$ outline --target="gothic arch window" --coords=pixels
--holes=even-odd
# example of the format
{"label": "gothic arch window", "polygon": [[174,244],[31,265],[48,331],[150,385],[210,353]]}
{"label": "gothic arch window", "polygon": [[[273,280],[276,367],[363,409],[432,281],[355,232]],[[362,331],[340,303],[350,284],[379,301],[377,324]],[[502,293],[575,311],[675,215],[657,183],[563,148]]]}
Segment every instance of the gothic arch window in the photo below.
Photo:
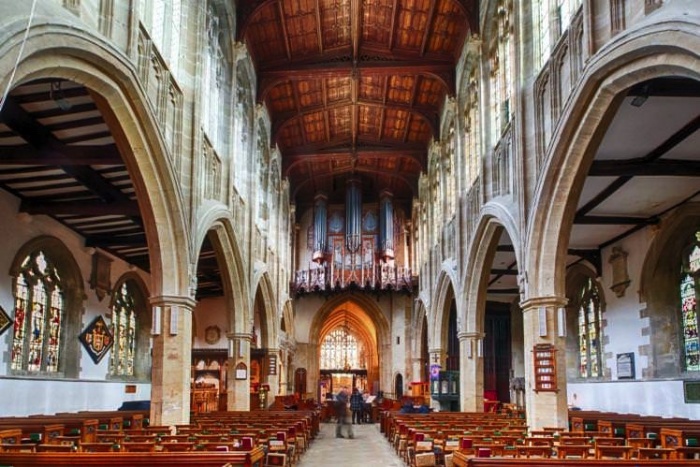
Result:
{"label": "gothic arch window", "polygon": [[453,166],[456,155],[455,150],[455,130],[454,119],[450,124],[447,137],[446,152],[444,156],[445,164],[446,192],[446,196],[445,200],[447,205],[447,212],[449,219],[455,214],[455,200],[457,197],[455,186],[455,176]]}
{"label": "gothic arch window", "polygon": [[583,283],[578,293],[578,325],[577,332],[579,344],[578,348],[579,356],[579,378],[596,378],[602,376],[602,345],[601,341],[602,335],[601,329],[602,313],[601,297],[598,285],[592,277],[588,277]]}
{"label": "gothic arch window", "polygon": [[498,5],[497,10],[496,39],[491,48],[490,59],[491,70],[490,77],[492,134],[494,145],[499,141],[511,118],[511,99],[514,52],[512,39],[513,31],[511,20],[512,5],[510,1],[502,0]]}
{"label": "gothic arch window", "polygon": [[170,70],[176,74],[179,66],[179,58],[180,54],[179,50],[181,15],[181,0],[140,0],[139,8],[141,15],[141,19],[149,33],[151,39],[158,50],[169,66]]}
{"label": "gothic arch window", "polygon": [[326,335],[321,345],[320,366],[321,369],[343,369],[347,370],[354,369],[365,368],[365,363],[361,361],[361,355],[362,351],[361,346],[356,337],[352,334],[347,326],[339,326]]}
{"label": "gothic arch window", "polygon": [[119,279],[112,294],[111,313],[111,323],[114,342],[111,352],[109,371],[110,378],[131,380],[136,379],[148,379],[150,372],[149,342],[151,329],[150,314],[147,303],[147,295],[145,288],[137,274],[129,273]]}
{"label": "gothic arch window", "polygon": [[700,337],[698,331],[699,326],[698,319],[698,297],[700,293],[700,230],[695,232],[695,241],[686,247],[683,252],[679,292],[680,296],[680,313],[683,343],[684,367],[685,371],[692,372],[700,371]]}
{"label": "gothic arch window", "polygon": [[65,376],[76,377],[78,365],[77,339],[69,340],[67,336],[78,335],[79,327],[76,319],[78,308],[83,292],[80,272],[71,254],[59,240],[51,237],[41,237],[27,243],[19,252],[10,271],[13,281],[14,307],[14,321],[10,362],[10,369],[15,374]]}
{"label": "gothic arch window", "polygon": [[551,55],[554,42],[569,28],[571,21],[577,10],[581,7],[582,0],[535,0],[532,11],[535,16],[533,23],[536,30],[534,36],[536,40],[535,61],[538,68],[542,68]]}
{"label": "gothic arch window", "polygon": [[478,83],[474,77],[475,73],[473,71],[468,90],[468,95],[467,108],[465,112],[465,139],[466,161],[466,176],[465,185],[467,190],[474,184],[480,173],[481,144],[480,133],[479,99],[478,88]]}

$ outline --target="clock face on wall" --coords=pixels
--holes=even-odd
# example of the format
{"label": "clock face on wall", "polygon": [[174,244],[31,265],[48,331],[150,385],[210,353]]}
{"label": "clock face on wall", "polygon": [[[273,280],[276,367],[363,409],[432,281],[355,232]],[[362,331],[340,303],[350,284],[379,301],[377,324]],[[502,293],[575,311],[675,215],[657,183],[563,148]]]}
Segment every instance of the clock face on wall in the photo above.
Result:
{"label": "clock face on wall", "polygon": [[209,344],[215,344],[220,340],[221,336],[221,329],[217,326],[213,325],[206,328],[205,331],[205,341]]}

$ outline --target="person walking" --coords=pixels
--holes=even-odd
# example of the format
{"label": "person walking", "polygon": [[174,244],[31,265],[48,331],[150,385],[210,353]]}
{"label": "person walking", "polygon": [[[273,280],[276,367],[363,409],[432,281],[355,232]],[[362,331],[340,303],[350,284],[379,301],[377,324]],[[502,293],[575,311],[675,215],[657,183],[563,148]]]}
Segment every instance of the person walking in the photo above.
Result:
{"label": "person walking", "polygon": [[336,438],[343,438],[342,431],[343,426],[347,427],[347,437],[351,439],[354,438],[353,430],[350,421],[349,413],[348,409],[349,395],[347,387],[343,386],[336,396],[336,414],[337,418],[336,433]]}
{"label": "person walking", "polygon": [[350,406],[352,413],[352,424],[362,424],[362,413],[364,400],[361,394],[357,388],[354,388],[352,394],[350,398]]}

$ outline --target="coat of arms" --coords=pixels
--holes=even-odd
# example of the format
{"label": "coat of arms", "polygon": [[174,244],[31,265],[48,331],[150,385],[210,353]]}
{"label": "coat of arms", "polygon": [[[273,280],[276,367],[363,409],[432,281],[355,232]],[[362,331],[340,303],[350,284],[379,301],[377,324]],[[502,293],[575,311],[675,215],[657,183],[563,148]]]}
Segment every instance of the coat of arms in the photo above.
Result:
{"label": "coat of arms", "polygon": [[79,339],[96,365],[98,364],[113,344],[113,336],[108,326],[101,315],[93,320],[84,331],[80,334]]}

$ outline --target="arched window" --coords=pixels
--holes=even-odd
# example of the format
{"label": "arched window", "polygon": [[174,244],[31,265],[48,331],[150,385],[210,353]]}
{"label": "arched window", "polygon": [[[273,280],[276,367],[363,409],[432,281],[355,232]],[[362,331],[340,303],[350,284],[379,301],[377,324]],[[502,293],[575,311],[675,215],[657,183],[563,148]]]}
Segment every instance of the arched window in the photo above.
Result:
{"label": "arched window", "polygon": [[681,315],[685,371],[700,371],[700,337],[698,333],[698,316],[697,309],[698,295],[700,291],[700,231],[696,231],[695,240],[683,251],[683,265],[681,270],[680,291]]}
{"label": "arched window", "polygon": [[601,337],[601,302],[598,287],[594,279],[589,277],[585,281],[579,293],[578,322],[579,357],[579,376],[583,378],[594,378],[602,376],[601,369],[602,354]]}
{"label": "arched window", "polygon": [[569,27],[572,19],[578,9],[582,4],[581,0],[535,0],[532,11],[535,16],[533,23],[536,30],[534,36],[536,40],[536,46],[535,57],[538,68],[541,68],[549,58],[552,52],[553,44]]}
{"label": "arched window", "polygon": [[151,39],[159,51],[162,56],[168,64],[171,71],[176,74],[179,66],[179,48],[180,36],[181,12],[182,8],[180,0],[140,0],[140,18],[149,32]]}
{"label": "arched window", "polygon": [[479,89],[475,71],[472,71],[472,76],[469,83],[467,107],[465,111],[465,139],[466,161],[466,175],[465,186],[468,191],[480,175],[481,157],[481,135],[479,99]]}
{"label": "arched window", "polygon": [[64,296],[64,284],[52,260],[41,250],[34,250],[22,262],[14,285],[15,305],[14,330],[11,358],[11,369],[32,372],[58,373],[60,367],[61,349],[61,335],[63,320],[66,310]]}
{"label": "arched window", "polygon": [[361,350],[359,342],[346,325],[337,327],[327,334],[321,345],[320,365],[321,369],[343,369],[347,370],[354,369],[365,368],[365,363],[360,361]]}
{"label": "arched window", "polygon": [[110,372],[113,376],[134,376],[136,349],[137,325],[136,305],[132,290],[133,286],[126,280],[114,294],[112,309],[112,331],[114,338],[114,344],[111,351]]}
{"label": "arched window", "polygon": [[490,59],[491,68],[490,83],[492,114],[492,124],[493,144],[497,144],[511,118],[511,113],[512,67],[514,52],[512,46],[512,38],[513,30],[510,19],[512,8],[511,1],[503,0],[498,4],[496,29],[497,33],[496,40],[492,47]]}

